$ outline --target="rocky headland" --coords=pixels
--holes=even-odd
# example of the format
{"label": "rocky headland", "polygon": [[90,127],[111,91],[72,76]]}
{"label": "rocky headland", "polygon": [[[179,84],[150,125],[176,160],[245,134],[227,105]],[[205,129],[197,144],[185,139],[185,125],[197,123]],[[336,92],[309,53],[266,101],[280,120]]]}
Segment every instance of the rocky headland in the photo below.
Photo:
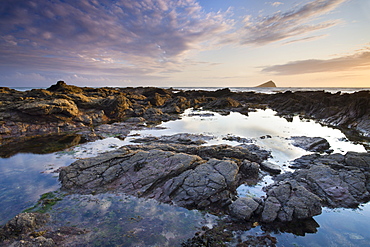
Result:
{"label": "rocky headland", "polygon": [[[292,137],[292,144],[314,153],[295,160],[290,166],[295,171],[278,174],[282,171],[268,162],[269,152],[243,139],[238,146],[220,145],[204,146],[200,145],[213,137],[202,135],[178,134],[177,135],[136,139],[137,145],[129,145],[93,158],[81,159],[60,170],[59,177],[63,193],[89,194],[118,192],[144,198],[153,198],[161,202],[191,209],[206,210],[214,214],[227,216],[232,225],[252,225],[256,222],[266,228],[313,220],[313,216],[321,214],[323,207],[338,207],[353,208],[370,200],[370,153],[328,154],[329,144],[324,138]],[[288,119],[295,115],[313,119],[325,124],[340,127],[352,138],[361,138],[368,141],[370,137],[370,91],[364,91],[351,94],[333,94],[322,91],[263,94],[248,92],[232,92],[228,89],[213,91],[184,91],[172,89],[148,88],[84,88],[68,85],[61,81],[45,90],[40,89],[23,92],[0,87],[0,144],[8,150],[15,149],[17,141],[22,143],[39,138],[68,134],[67,143],[59,142],[64,145],[74,145],[82,140],[89,141],[112,135],[125,138],[131,130],[179,118],[181,112],[190,107],[208,109],[225,114],[235,111],[245,114],[257,108],[271,108]],[[23,212],[0,229],[0,239],[6,243],[22,244],[52,246],[62,244],[63,240],[53,235],[31,236],[35,231],[40,232],[48,217],[44,214]],[[254,183],[267,174],[273,176],[274,182],[264,188],[266,195],[261,197],[237,197],[236,188],[244,183]],[[226,229],[221,228],[219,233],[206,230],[182,246],[203,246]],[[274,247],[274,239],[266,235],[258,241],[266,241]]]}

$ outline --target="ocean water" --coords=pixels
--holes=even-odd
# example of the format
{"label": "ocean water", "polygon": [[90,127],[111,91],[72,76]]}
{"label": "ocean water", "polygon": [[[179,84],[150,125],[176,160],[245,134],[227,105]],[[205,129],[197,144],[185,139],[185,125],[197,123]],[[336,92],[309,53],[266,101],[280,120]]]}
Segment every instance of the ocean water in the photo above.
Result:
{"label": "ocean water", "polygon": [[[159,127],[132,131],[129,137],[123,140],[112,137],[97,141],[82,144],[49,154],[18,153],[8,158],[0,158],[0,217],[0,225],[25,209],[34,205],[41,194],[57,190],[60,186],[57,178],[59,167],[68,165],[78,159],[96,156],[100,153],[114,150],[125,145],[132,144],[134,139],[149,136],[158,136],[185,133],[208,135],[212,137],[205,145],[223,144],[236,145],[240,143],[223,139],[230,135],[248,139],[254,144],[271,151],[272,155],[269,161],[278,165],[285,171],[289,170],[288,166],[290,161],[308,152],[292,145],[289,136],[321,136],[327,139],[335,153],[345,153],[349,151],[367,152],[363,144],[350,142],[341,131],[321,125],[313,121],[294,117],[292,122],[276,116],[276,112],[269,109],[251,112],[246,116],[239,113],[231,113],[227,116],[205,111],[196,111],[189,109],[184,112],[181,119],[162,123]],[[119,245],[128,246],[178,246],[192,236],[204,226],[212,227],[217,224],[218,217],[199,211],[186,209],[120,194],[104,194],[102,195],[67,195],[48,212],[52,215],[54,227],[71,226],[86,229],[90,233],[74,238],[72,245],[84,244],[90,246],[102,244],[101,239],[108,239],[111,246]],[[277,246],[370,246],[370,203],[361,205],[358,209],[324,209],[322,214],[299,226],[277,230],[268,230],[258,226],[249,230],[242,230],[235,232],[235,239],[247,239],[247,236],[269,234],[278,240]],[[253,185],[241,185],[237,191],[240,196],[264,196],[262,188],[272,182],[270,175]],[[236,246],[236,242],[229,245]]]}
{"label": "ocean water", "polygon": [[[294,92],[299,91],[323,91],[335,94],[339,92],[344,93],[352,93],[364,90],[370,90],[370,87],[365,88],[337,87],[279,87],[273,88],[265,87],[267,88],[259,87],[227,87],[228,88],[233,92],[250,92],[263,93],[270,94],[283,92],[290,91]],[[225,88],[225,87],[174,87],[174,89],[185,90],[195,90],[214,91],[219,90]]]}
{"label": "ocean water", "polygon": [[[361,88],[343,87],[278,87],[274,88],[252,87],[162,87],[167,89],[171,88],[175,90],[195,90],[214,91],[226,88],[229,88],[233,92],[248,92],[267,93],[267,94],[283,92],[290,91],[294,92],[299,91],[323,91],[331,93],[339,93],[337,92],[346,93],[352,93],[364,90],[370,90],[370,87]],[[34,89],[45,89],[49,87],[8,87],[20,91],[26,91]]]}

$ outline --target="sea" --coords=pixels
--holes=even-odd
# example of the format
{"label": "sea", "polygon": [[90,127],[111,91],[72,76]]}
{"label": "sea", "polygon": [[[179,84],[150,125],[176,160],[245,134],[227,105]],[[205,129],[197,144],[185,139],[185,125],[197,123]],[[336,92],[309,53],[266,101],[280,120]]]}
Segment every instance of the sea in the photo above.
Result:
{"label": "sea", "polygon": [[[248,92],[265,93],[270,94],[283,92],[290,91],[294,92],[299,91],[323,91],[335,94],[339,92],[342,93],[352,93],[365,90],[370,90],[370,87],[358,88],[360,87],[161,87],[166,89],[183,90],[195,90],[214,91],[226,88],[229,88],[233,92]],[[20,91],[26,91],[34,89],[45,89],[48,87],[9,87],[13,89]]]}

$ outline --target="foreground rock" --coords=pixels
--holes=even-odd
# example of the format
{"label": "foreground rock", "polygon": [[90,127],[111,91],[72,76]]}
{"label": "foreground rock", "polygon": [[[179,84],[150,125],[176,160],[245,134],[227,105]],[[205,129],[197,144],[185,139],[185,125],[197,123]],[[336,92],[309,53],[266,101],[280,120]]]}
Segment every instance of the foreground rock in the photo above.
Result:
{"label": "foreground rock", "polygon": [[230,213],[236,220],[248,221],[252,218],[259,219],[263,222],[284,221],[290,221],[309,218],[321,213],[320,198],[299,184],[291,182],[287,182],[269,187],[267,191],[267,198],[236,198],[236,189],[243,181],[258,174],[260,165],[268,158],[268,153],[259,150],[252,144],[249,150],[247,145],[235,147],[225,145],[205,146],[157,143],[150,145],[127,146],[116,151],[104,154],[94,158],[79,160],[67,167],[62,168],[60,174],[60,180],[62,184],[62,189],[76,193],[102,193],[108,191],[117,191],[141,197],[154,198],[162,202],[170,203],[187,208],[206,209],[216,212]]}
{"label": "foreground rock", "polygon": [[296,160],[291,167],[294,168],[301,168],[292,173],[288,173],[280,175],[275,179],[281,181],[295,183],[302,186],[319,197],[322,201],[323,205],[331,207],[356,207],[361,203],[369,201],[370,197],[370,153],[358,153],[350,152],[345,155],[338,154],[328,155],[318,155],[316,154],[304,156]]}
{"label": "foreground rock", "polygon": [[[10,246],[11,242],[13,244],[11,246],[41,246],[52,247],[56,246],[55,242],[50,238],[46,238],[41,235],[44,233],[38,234],[37,229],[43,226],[48,220],[49,215],[38,213],[21,213],[12,219],[4,226],[0,230],[0,241],[7,246]],[[20,239],[23,240],[16,241]]]}
{"label": "foreground rock", "polygon": [[[148,151],[139,149],[135,150],[124,147],[117,151],[101,155],[95,158],[80,160],[61,170],[60,177],[63,189],[82,193],[103,192],[112,190],[124,192],[136,196],[143,196],[189,208],[222,208],[230,204],[235,194],[236,187],[242,175],[239,175],[239,168],[243,160],[222,160],[209,157],[212,147],[191,146],[175,144],[176,145],[161,145],[162,149],[152,147],[147,147]],[[244,157],[253,157],[253,153],[244,148],[235,148],[235,152],[244,152]],[[203,155],[208,156],[206,160],[196,155],[188,153],[203,153]],[[178,151],[182,149],[187,149],[187,153]],[[213,147],[213,153],[218,148]],[[168,151],[163,149],[173,149]]]}
{"label": "foreground rock", "polygon": [[294,182],[285,182],[283,183],[275,184],[268,189],[267,193],[267,197],[261,218],[262,222],[271,222],[277,220],[284,222],[309,218],[313,216],[318,215],[322,213],[320,198],[313,194],[303,187]]}

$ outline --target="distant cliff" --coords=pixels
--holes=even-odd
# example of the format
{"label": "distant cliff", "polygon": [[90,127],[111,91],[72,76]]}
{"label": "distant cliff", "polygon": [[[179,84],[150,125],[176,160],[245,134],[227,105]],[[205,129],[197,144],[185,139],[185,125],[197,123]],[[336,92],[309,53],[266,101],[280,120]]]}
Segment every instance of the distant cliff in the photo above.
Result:
{"label": "distant cliff", "polygon": [[257,86],[255,87],[276,87],[276,84],[272,81],[271,80],[267,82]]}

